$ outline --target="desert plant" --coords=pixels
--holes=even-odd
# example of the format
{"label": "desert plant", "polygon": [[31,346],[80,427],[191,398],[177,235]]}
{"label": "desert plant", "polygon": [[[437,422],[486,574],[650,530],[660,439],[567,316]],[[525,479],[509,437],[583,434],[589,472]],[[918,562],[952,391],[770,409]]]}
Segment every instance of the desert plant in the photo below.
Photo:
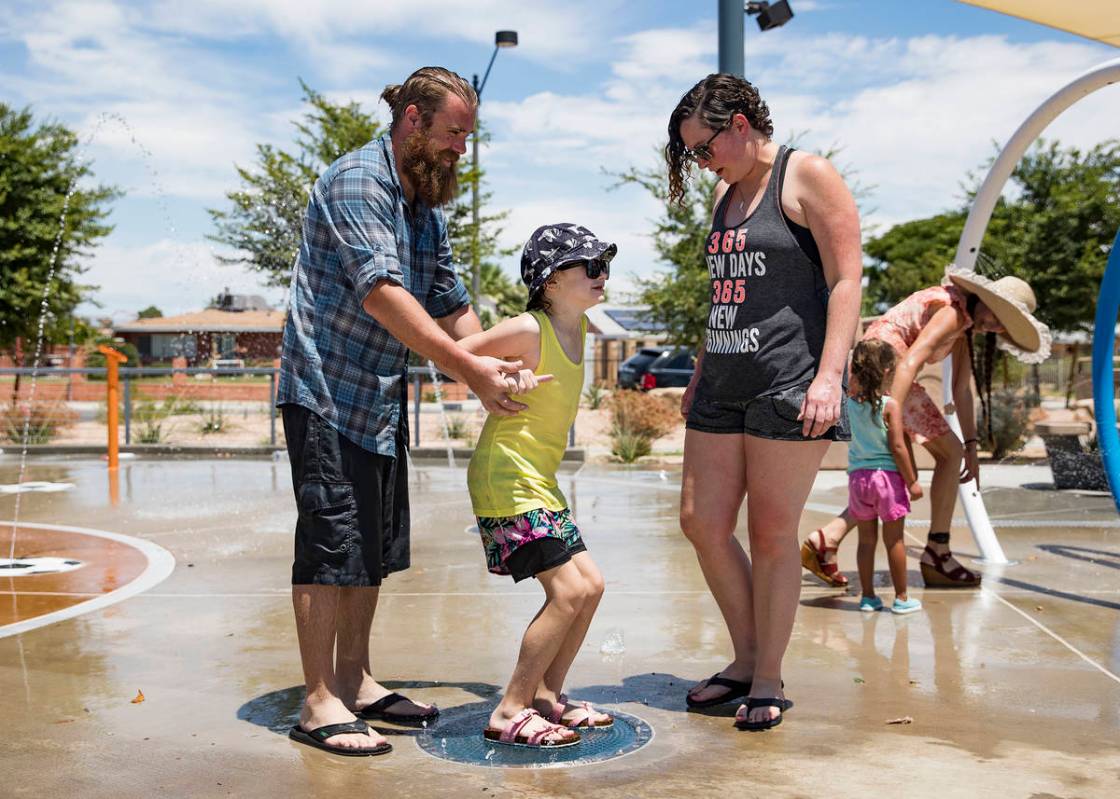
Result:
{"label": "desert plant", "polygon": [[651,450],[652,440],[647,436],[629,431],[614,429],[611,434],[612,454],[624,463],[632,463],[638,459],[649,454]]}
{"label": "desert plant", "polygon": [[200,432],[205,435],[222,432],[227,429],[227,424],[224,418],[223,408],[219,405],[211,408],[204,413],[204,419],[200,426]]}
{"label": "desert plant", "polygon": [[455,414],[446,416],[446,434],[448,438],[457,440],[467,438],[470,430],[467,420],[460,415]]}
{"label": "desert plant", "polygon": [[0,408],[0,432],[6,440],[22,445],[46,444],[55,436],[59,429],[73,423],[78,416],[64,404],[59,402],[49,403],[42,402],[36,403],[23,402],[18,404],[6,405]]}
{"label": "desert plant", "polygon": [[163,441],[164,436],[162,423],[152,420],[148,420],[141,423],[137,433],[137,439],[138,443],[147,444],[157,444]]}
{"label": "desert plant", "polygon": [[600,382],[595,382],[588,386],[583,395],[586,402],[587,407],[592,410],[596,410],[600,408],[607,395],[606,387]]}
{"label": "desert plant", "polygon": [[612,415],[612,427],[611,431],[612,453],[625,462],[631,462],[651,452],[652,442],[670,432],[681,420],[675,404],[671,399],[631,390],[619,390],[611,395],[609,402]]}

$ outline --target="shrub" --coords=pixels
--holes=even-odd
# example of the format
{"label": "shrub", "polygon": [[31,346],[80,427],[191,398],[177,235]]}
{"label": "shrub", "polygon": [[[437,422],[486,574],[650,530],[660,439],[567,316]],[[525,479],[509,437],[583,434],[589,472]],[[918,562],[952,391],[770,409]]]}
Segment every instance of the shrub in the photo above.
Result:
{"label": "shrub", "polygon": [[588,386],[583,395],[588,408],[592,410],[598,410],[607,396],[606,388],[602,383],[596,382]]}
{"label": "shrub", "polygon": [[629,463],[651,452],[653,441],[673,430],[681,422],[676,403],[671,398],[655,396],[632,390],[621,390],[613,393],[609,400],[612,417],[611,437],[613,454],[624,462]]}
{"label": "shrub", "polygon": [[32,404],[25,402],[4,406],[0,411],[0,432],[6,440],[22,445],[44,444],[49,442],[61,428],[70,425],[77,419],[77,415],[64,404],[59,402],[49,403],[43,402]]}
{"label": "shrub", "polygon": [[457,440],[462,439],[467,439],[470,433],[470,427],[466,419],[461,416],[457,415],[450,415],[446,417],[446,434],[448,438]]}
{"label": "shrub", "polygon": [[204,420],[200,427],[200,432],[205,435],[215,433],[220,433],[227,428],[222,407],[219,406],[210,408],[204,415]]}
{"label": "shrub", "polygon": [[616,429],[647,436],[652,441],[665,435],[674,429],[681,421],[678,404],[669,397],[657,396],[633,390],[618,390],[611,395],[609,404],[612,414],[612,426]]}
{"label": "shrub", "polygon": [[[993,458],[999,459],[1021,448],[1025,441],[1029,418],[1029,412],[1024,398],[1013,390],[993,391],[991,406],[992,428],[992,440],[988,442]],[[982,419],[980,429],[981,436],[987,436],[987,423]]]}
{"label": "shrub", "polygon": [[[129,367],[135,367],[139,365],[139,352],[132,343],[101,338],[96,343],[92,350],[86,355],[85,366],[89,368],[102,368],[106,367],[105,356],[97,350],[96,344],[105,344],[118,351],[129,360],[120,366]],[[105,380],[104,375],[91,374],[86,376],[91,380]]]}
{"label": "shrub", "polygon": [[611,453],[624,463],[632,463],[638,459],[650,453],[652,442],[649,437],[627,431],[614,430],[611,436],[612,448]]}

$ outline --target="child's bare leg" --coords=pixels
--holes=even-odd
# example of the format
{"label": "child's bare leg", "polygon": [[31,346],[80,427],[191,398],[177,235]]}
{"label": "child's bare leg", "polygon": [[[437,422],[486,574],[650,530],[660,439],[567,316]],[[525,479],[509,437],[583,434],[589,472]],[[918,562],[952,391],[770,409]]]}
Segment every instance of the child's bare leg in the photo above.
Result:
{"label": "child's bare leg", "polygon": [[907,593],[907,576],[906,553],[903,537],[905,521],[905,517],[894,521],[884,521],[882,535],[884,548],[886,552],[890,574],[896,597],[904,601],[908,598]]}
{"label": "child's bare leg", "polygon": [[[585,639],[587,631],[603,594],[604,582],[601,574],[587,551],[573,555],[571,562],[575,564],[584,580],[585,599],[582,608],[571,625],[555,657],[546,670],[535,697],[533,706],[544,715],[551,713],[563,690],[563,686],[568,672]],[[607,714],[593,714],[593,720],[605,720]]]}
{"label": "child's bare leg", "polygon": [[[532,707],[535,694],[549,666],[555,659],[572,625],[581,612],[586,598],[585,578],[573,560],[535,575],[546,592],[546,601],[529,625],[523,637],[518,660],[503,697],[491,715],[489,725],[496,729],[503,729],[509,720],[526,708]],[[524,734],[530,734],[545,724],[544,719],[534,719],[523,729]]]}
{"label": "child's bare leg", "polygon": [[863,597],[875,597],[874,582],[875,551],[878,537],[878,519],[858,520],[859,541],[857,551],[857,563]]}

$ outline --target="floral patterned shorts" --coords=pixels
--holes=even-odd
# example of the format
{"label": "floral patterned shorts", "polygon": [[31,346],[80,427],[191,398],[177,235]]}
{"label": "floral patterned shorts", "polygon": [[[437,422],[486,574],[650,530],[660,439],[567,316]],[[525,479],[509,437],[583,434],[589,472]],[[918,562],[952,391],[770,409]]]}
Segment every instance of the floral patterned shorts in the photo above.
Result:
{"label": "floral patterned shorts", "polygon": [[906,398],[903,409],[903,428],[917,444],[922,444],[950,432],[951,428],[938,407],[925,389],[917,383],[914,382]]}
{"label": "floral patterned shorts", "polygon": [[[566,562],[573,555],[586,549],[578,529],[568,508],[558,511],[541,508],[510,517],[476,517],[489,572],[500,575],[512,575],[517,581]],[[527,558],[528,550],[523,550],[520,556],[511,558],[517,551],[534,542],[543,542],[541,546],[528,548],[540,551]]]}

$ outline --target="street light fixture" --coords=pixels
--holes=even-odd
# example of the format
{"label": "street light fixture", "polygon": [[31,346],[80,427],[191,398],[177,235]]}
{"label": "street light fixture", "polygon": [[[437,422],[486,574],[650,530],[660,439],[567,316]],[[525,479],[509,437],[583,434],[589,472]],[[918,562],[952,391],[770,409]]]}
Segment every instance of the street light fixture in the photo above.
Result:
{"label": "street light fixture", "polygon": [[[472,147],[472,169],[475,173],[472,183],[472,217],[473,221],[472,262],[472,294],[473,302],[477,307],[481,294],[481,279],[479,213],[479,186],[481,176],[479,166],[479,145],[480,123],[476,113],[476,123]],[[472,83],[480,106],[482,93],[499,49],[516,47],[518,43],[518,35],[516,31],[502,30],[495,33],[495,47],[481,83],[477,74],[473,75]]]}

